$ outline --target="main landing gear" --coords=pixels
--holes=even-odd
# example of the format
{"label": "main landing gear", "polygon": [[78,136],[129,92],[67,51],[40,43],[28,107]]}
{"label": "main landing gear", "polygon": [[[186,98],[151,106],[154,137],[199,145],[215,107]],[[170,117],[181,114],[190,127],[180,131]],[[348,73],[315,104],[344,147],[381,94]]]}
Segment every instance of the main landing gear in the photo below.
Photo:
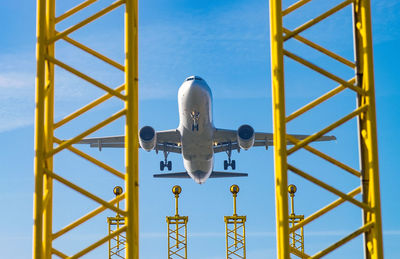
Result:
{"label": "main landing gear", "polygon": [[227,170],[229,166],[230,168],[231,166],[232,170],[235,170],[236,168],[236,164],[235,160],[231,160],[232,148],[231,142],[230,144],[229,142],[228,149],[226,152],[228,156],[228,160],[224,160],[224,170]]}
{"label": "main landing gear", "polygon": [[172,162],[170,161],[168,161],[168,157],[169,153],[170,152],[166,151],[166,145],[164,145],[164,151],[163,149],[164,157],[164,161],[160,161],[160,170],[163,171],[166,166],[168,170],[171,171],[172,169]]}

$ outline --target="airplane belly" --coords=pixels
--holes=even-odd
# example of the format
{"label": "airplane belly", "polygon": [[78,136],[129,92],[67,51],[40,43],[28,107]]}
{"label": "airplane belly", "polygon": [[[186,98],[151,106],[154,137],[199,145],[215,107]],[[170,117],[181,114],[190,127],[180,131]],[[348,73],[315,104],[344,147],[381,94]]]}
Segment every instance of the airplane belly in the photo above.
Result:
{"label": "airplane belly", "polygon": [[182,137],[182,153],[183,163],[185,168],[188,173],[196,182],[201,183],[205,181],[210,175],[213,169],[213,146],[212,139],[211,130],[207,130],[202,134],[198,134],[188,130],[184,130]]}

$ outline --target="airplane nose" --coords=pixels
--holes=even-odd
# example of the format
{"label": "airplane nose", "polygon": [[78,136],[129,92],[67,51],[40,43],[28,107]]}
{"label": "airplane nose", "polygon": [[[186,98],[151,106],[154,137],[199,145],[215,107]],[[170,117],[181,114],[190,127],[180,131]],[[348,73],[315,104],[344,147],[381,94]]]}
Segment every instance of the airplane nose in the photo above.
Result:
{"label": "airplane nose", "polygon": [[193,176],[194,176],[196,182],[200,184],[204,182],[206,174],[207,174],[206,172],[199,170],[197,170],[193,172]]}

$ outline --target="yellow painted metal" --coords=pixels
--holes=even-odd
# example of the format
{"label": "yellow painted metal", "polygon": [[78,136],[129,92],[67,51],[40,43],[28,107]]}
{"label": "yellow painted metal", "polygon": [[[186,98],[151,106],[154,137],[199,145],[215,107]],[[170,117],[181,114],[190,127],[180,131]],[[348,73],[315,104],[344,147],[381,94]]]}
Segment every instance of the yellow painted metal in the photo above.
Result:
{"label": "yellow painted metal", "polygon": [[280,259],[289,259],[289,243],[288,222],[287,187],[287,165],[286,142],[285,103],[284,72],[283,47],[283,36],[282,13],[282,4],[280,0],[270,0],[270,34],[271,56],[271,70],[273,106],[272,108],[273,112],[274,148],[275,191],[276,205],[276,227],[277,249],[277,257]]}
{"label": "yellow painted metal", "polygon": [[44,115],[45,115],[44,110],[45,106],[44,104],[45,98],[44,94],[45,90],[45,63],[44,56],[46,49],[45,43],[46,39],[46,4],[45,0],[37,0],[37,33],[36,56],[36,64],[37,68],[36,79],[35,114],[35,157],[34,161],[35,179],[34,209],[33,244],[33,259],[43,259],[43,240],[44,236],[43,231],[43,206],[42,208],[44,190],[43,185],[43,168],[45,164],[44,158],[45,148],[45,139],[44,126],[45,122]]}
{"label": "yellow painted metal", "polygon": [[[382,231],[379,178],[375,100],[371,27],[371,19],[370,0],[345,0],[321,14],[315,16],[305,23],[298,26],[291,30],[283,27],[283,16],[307,7],[310,0],[300,0],[282,11],[282,0],[270,0],[271,42],[271,70],[273,97],[275,165],[277,237],[278,259],[288,259],[290,252],[300,257],[319,258],[333,251],[359,235],[364,234],[364,244],[365,258],[383,259]],[[309,256],[305,253],[289,247],[289,233],[293,236],[296,230],[300,230],[307,224],[330,212],[334,213],[335,209],[345,202],[349,202],[361,210],[363,214],[363,225],[352,233],[313,256]],[[340,84],[336,87],[289,115],[285,115],[285,93],[283,56],[288,57],[304,67],[312,70],[329,79]],[[302,115],[348,89],[352,90],[357,100],[357,106],[355,110],[303,140],[297,140],[286,132],[286,124],[296,119],[302,119]],[[334,52],[300,35],[310,28],[348,6],[353,6],[353,21],[354,39],[347,39],[353,42],[355,57],[354,61],[346,59]],[[340,197],[304,219],[289,227],[287,215],[287,194],[282,191],[287,183],[287,169],[309,181]],[[360,154],[360,169],[355,169],[309,145],[313,141],[354,118],[358,120],[359,149],[353,151]],[[312,176],[306,173],[297,166],[287,164],[287,157],[299,150],[306,150],[336,166],[341,171],[348,171],[352,176],[360,179],[360,185],[349,192],[345,192],[318,179],[318,175]],[[354,71],[355,78],[345,79],[339,76],[340,72],[328,71],[300,56],[293,51],[284,49],[283,42],[293,39],[318,51],[333,60],[338,61],[347,68]],[[295,144],[293,147],[286,148],[286,139]],[[362,201],[354,197],[362,192]],[[315,34],[314,40],[320,36]]]}
{"label": "yellow painted metal", "polygon": [[[70,114],[58,122],[54,124],[54,127],[57,128],[74,119],[86,112],[90,110],[98,105],[111,98],[112,96],[112,94],[108,93],[104,95],[85,106]],[[125,89],[125,85],[121,85],[115,89],[115,91],[120,92]]]}
{"label": "yellow painted metal", "polygon": [[126,235],[128,241],[126,247],[126,257],[129,259],[139,259],[139,179],[138,156],[139,141],[138,138],[138,0],[126,0],[125,21],[125,92],[127,97],[125,103],[126,114],[125,135],[125,152],[126,174],[125,182],[126,196],[126,204],[127,214],[126,223],[128,227]]}
{"label": "yellow painted metal", "polygon": [[[289,229],[290,234],[291,233],[311,222],[316,219],[330,211],[346,201],[345,199],[341,198],[339,198],[318,211],[309,216],[302,221],[298,223],[294,226]],[[362,188],[358,187],[352,191],[347,194],[352,197],[353,197],[360,193]]]}
{"label": "yellow painted metal", "polygon": [[[290,232],[290,244],[293,249],[298,251],[302,253],[295,254],[302,258],[302,254],[304,254],[304,228],[303,226],[297,229],[301,230],[299,231],[294,231]],[[304,215],[297,215],[295,214],[294,205],[294,197],[297,190],[296,186],[292,184],[288,186],[288,191],[290,195],[291,205],[291,212],[289,216],[289,220],[292,230],[294,226],[298,224],[304,220]]]}
{"label": "yellow painted metal", "polygon": [[58,33],[53,37],[48,40],[50,42],[54,42],[71,33],[83,27],[91,22],[92,22],[102,16],[110,12],[123,4],[126,1],[120,0],[119,0],[108,6],[100,11],[80,22],[74,25],[63,31]]}
{"label": "yellow painted metal", "polygon": [[[122,179],[124,179],[125,175],[121,172],[100,161],[85,153],[72,146],[68,146],[67,149],[76,154],[98,166],[103,169],[113,174]],[[54,142],[58,144],[60,144],[63,142],[55,137],[54,138]]]}
{"label": "yellow painted metal", "polygon": [[172,188],[172,191],[175,196],[175,215],[166,217],[168,236],[168,259],[181,258],[187,259],[187,228],[188,216],[179,216],[178,205],[178,201],[179,195],[182,190],[180,186],[177,185]]}
{"label": "yellow painted metal", "polygon": [[[125,258],[126,238],[127,237],[123,234],[125,233],[121,233],[117,235],[116,235],[112,238],[108,240],[109,250],[109,259],[120,258]],[[126,218],[122,217],[118,212],[115,217],[109,217],[107,218],[109,235],[116,231],[120,231],[118,230],[125,225],[125,219]],[[116,196],[117,197],[122,195],[123,191],[122,187],[118,186],[116,186],[113,191]],[[119,202],[117,202],[117,208],[119,208]]]}
{"label": "yellow painted metal", "polygon": [[237,193],[239,192],[239,188],[237,185],[233,185],[229,188],[233,196],[233,215],[224,217],[226,233],[226,259],[241,258],[246,258],[246,241],[245,228],[246,216],[237,216],[236,203]]}
{"label": "yellow painted metal", "polygon": [[[312,101],[306,105],[286,117],[286,122],[288,122],[292,120],[310,110],[320,104],[339,93],[346,89],[347,88],[343,85],[339,85],[339,86],[330,91],[318,98]],[[355,80],[355,78],[354,78],[347,82],[350,84],[354,84]]]}
{"label": "yellow painted metal", "polygon": [[371,212],[364,212],[364,223],[374,222],[375,224],[371,231],[365,232],[364,237],[366,258],[383,258],[383,246],[381,208],[380,199],[379,171],[378,160],[377,133],[376,119],[375,96],[374,80],[373,61],[372,38],[370,1],[356,1],[353,10],[354,14],[353,16],[356,51],[357,68],[356,72],[358,76],[357,85],[369,94],[362,96],[358,96],[358,106],[367,105],[368,109],[364,116],[359,116],[359,134],[360,156],[360,163],[362,174],[361,178],[363,194],[363,201],[368,203],[374,210]]}
{"label": "yellow painted metal", "polygon": [[[33,259],[50,259],[54,255],[63,258],[79,258],[110,240],[117,239],[126,232],[126,245],[127,249],[126,258],[137,259],[139,255],[138,248],[138,139],[138,39],[137,0],[116,1],[103,9],[59,33],[55,27],[57,23],[86,8],[98,0],[86,0],[56,18],[55,13],[56,0],[37,0],[37,36],[36,55],[37,59],[35,125],[35,183],[34,206],[33,247]],[[106,201],[89,191],[68,180],[68,175],[62,176],[53,172],[53,161],[56,155],[61,156],[66,149],[119,178],[125,180],[126,193],[111,200]],[[122,65],[68,36],[72,32],[76,31],[120,6],[125,6],[125,65]],[[75,143],[114,121],[122,116],[126,116],[125,130],[126,136],[126,148],[125,152],[126,172],[121,172],[99,160],[74,147]],[[55,84],[54,66],[57,66],[97,87],[105,92],[103,96],[85,105],[58,122],[54,123],[54,90],[58,88]],[[62,250],[53,247],[53,241],[90,220],[107,209],[115,211],[120,220],[115,231],[82,249],[74,255],[68,256]],[[122,85],[110,87],[76,69],[55,57],[55,43],[59,40],[64,40],[72,46],[84,51],[107,64],[125,73],[125,81]],[[54,231],[53,226],[53,195],[53,184],[54,180],[100,204],[99,207],[77,219],[61,229]],[[111,98],[124,101],[125,108],[69,140],[61,140],[54,135],[54,130],[67,125],[74,119]],[[126,209],[120,209],[118,203],[126,198]]]}
{"label": "yellow painted metal", "polygon": [[[99,206],[99,207],[88,213],[87,214],[68,225],[63,228],[57,232],[53,234],[53,239],[55,239],[85,222],[89,220],[107,209],[105,206]],[[118,196],[110,201],[108,203],[112,205],[119,202],[125,198],[123,193],[123,195]]]}
{"label": "yellow painted metal", "polygon": [[[46,152],[53,149],[53,140],[52,142],[54,127],[53,128],[54,114],[54,65],[50,62],[45,62],[46,69],[45,72],[45,129],[44,127],[45,137]],[[43,258],[47,259],[51,259],[52,253],[52,231],[53,203],[53,179],[47,175],[44,175],[44,185],[45,197],[43,205],[43,215],[44,227],[43,231],[44,235],[44,241]],[[54,36],[55,26],[55,1],[50,1],[46,7],[46,25],[47,23],[46,33],[49,38]],[[46,157],[45,166],[45,170],[52,170],[53,166],[53,157]],[[55,56],[55,48],[54,44],[49,44],[47,47],[47,51],[48,55]]]}

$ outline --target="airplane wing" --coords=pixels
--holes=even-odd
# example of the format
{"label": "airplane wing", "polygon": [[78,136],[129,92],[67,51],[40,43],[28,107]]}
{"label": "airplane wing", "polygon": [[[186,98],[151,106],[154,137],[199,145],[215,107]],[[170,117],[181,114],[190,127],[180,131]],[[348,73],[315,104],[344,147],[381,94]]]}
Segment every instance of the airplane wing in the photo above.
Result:
{"label": "airplane wing", "polygon": [[[157,142],[155,148],[156,152],[165,150],[168,152],[177,153],[181,153],[181,149],[180,144],[181,140],[181,136],[178,130],[172,129],[173,130],[160,131],[156,132],[157,136],[156,138]],[[103,148],[124,148],[125,136],[121,135],[122,136],[98,137],[92,138],[88,138],[84,139],[76,144],[90,144],[90,147],[102,149]]]}
{"label": "airplane wing", "polygon": [[[237,130],[217,129],[214,133],[214,143],[217,145],[214,145],[214,153],[224,152],[230,150],[228,149],[235,150],[240,150],[237,139]],[[255,132],[255,137],[254,146],[262,146],[268,149],[268,146],[273,146],[273,134],[269,133]],[[325,141],[336,140],[336,136],[323,136],[314,141]],[[289,134],[299,140],[304,139],[310,135]],[[291,141],[287,140],[287,145],[294,145]]]}
{"label": "airplane wing", "polygon": [[[210,178],[217,178],[236,177],[247,177],[248,175],[247,173],[243,173],[218,171],[213,171],[210,176]],[[189,174],[186,172],[177,172],[173,173],[168,173],[154,174],[153,177],[156,178],[190,178]]]}

